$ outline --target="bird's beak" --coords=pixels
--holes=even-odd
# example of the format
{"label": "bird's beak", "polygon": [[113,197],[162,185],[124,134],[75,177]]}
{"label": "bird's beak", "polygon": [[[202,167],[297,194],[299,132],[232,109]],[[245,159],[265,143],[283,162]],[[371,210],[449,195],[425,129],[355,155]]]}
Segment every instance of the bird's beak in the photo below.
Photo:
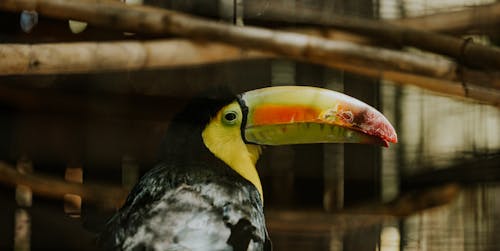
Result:
{"label": "bird's beak", "polygon": [[356,143],[376,144],[388,147],[390,143],[397,143],[397,136],[393,127],[383,115],[374,108],[356,99],[334,91],[314,87],[296,86],[281,86],[254,90],[241,94],[238,98],[244,113],[244,120],[242,126],[242,134],[247,142],[262,145],[276,145],[318,143]]}

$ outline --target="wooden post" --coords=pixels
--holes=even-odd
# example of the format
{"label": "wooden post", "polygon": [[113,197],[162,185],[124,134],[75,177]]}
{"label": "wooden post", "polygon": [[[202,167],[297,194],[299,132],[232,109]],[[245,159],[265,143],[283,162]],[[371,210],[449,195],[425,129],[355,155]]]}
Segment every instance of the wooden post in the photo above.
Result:
{"label": "wooden post", "polygon": [[[293,203],[293,197],[295,174],[293,167],[295,159],[294,151],[292,146],[286,145],[284,146],[274,147],[267,149],[269,153],[264,155],[264,159],[272,169],[272,183],[271,198],[270,202],[281,207],[290,207]],[[276,86],[294,83],[296,74],[295,62],[283,60],[273,60],[270,65],[270,80],[272,86]]]}
{"label": "wooden post", "polygon": [[[294,169],[296,184],[295,183],[296,199],[296,206],[312,208],[322,208],[323,204],[325,188],[324,169],[325,165],[324,160],[324,144],[308,144],[304,145],[294,145],[292,150],[296,151],[294,165]],[[298,85],[315,85],[320,87],[324,87],[324,77],[325,67],[313,64],[297,63],[295,67],[296,74],[294,82]]]}
{"label": "wooden post", "polygon": [[[64,194],[64,212],[73,218],[79,218],[81,215],[82,200],[81,196],[74,194]],[[72,182],[79,183],[83,183],[83,170],[81,165],[68,165],[65,171],[65,180]]]}
{"label": "wooden post", "polygon": [[[323,207],[328,213],[343,208],[344,202],[344,144],[324,144],[324,179],[325,186],[324,190]],[[325,69],[325,87],[336,91],[343,92],[344,90],[344,73],[341,71],[337,71],[329,69]],[[333,243],[330,245],[334,245],[339,249],[339,236],[335,237],[332,232],[332,239]]]}
{"label": "wooden post", "polygon": [[137,163],[136,159],[129,155],[124,155],[122,158],[122,186],[127,189],[131,190],[137,182],[139,178],[139,167]]}
{"label": "wooden post", "polygon": [[[25,185],[16,185],[16,201],[19,207],[15,213],[15,221],[14,250],[19,251],[27,251],[31,250],[31,218],[27,208],[31,207],[32,203],[32,191],[30,187]],[[24,174],[33,172],[33,165],[26,157],[22,157],[17,163],[16,168],[18,172]]]}
{"label": "wooden post", "polygon": [[[380,198],[380,185],[381,164],[380,166],[381,153],[380,148],[368,145],[348,144],[344,144],[344,206],[351,206],[361,201],[372,200],[376,200]],[[344,79],[344,93],[357,98],[376,108],[380,108],[380,85],[379,80],[370,79],[350,74],[345,74]],[[373,250],[378,246],[380,234],[380,225],[377,224],[360,230],[347,233],[344,237],[344,249],[351,250]],[[346,2],[343,10],[350,13],[354,12],[361,16],[368,18],[373,17],[375,5],[372,0],[355,0]]]}

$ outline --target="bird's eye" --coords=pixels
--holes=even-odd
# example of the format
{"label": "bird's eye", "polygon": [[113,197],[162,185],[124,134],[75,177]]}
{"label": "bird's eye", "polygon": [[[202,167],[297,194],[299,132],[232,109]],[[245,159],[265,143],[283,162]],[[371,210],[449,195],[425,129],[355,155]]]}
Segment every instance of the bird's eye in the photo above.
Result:
{"label": "bird's eye", "polygon": [[227,124],[232,124],[236,123],[238,116],[237,112],[233,111],[228,111],[224,113],[223,118],[223,122]]}

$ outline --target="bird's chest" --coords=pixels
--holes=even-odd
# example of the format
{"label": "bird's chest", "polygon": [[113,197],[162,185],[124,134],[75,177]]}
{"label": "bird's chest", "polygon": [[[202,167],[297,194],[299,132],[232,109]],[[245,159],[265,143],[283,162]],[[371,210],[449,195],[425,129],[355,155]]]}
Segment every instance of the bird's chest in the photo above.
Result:
{"label": "bird's chest", "polygon": [[250,247],[255,246],[265,238],[265,227],[264,218],[260,202],[255,200],[255,192],[246,187],[230,186],[224,183],[212,183],[182,184],[175,188],[165,192],[162,198],[141,215],[141,221],[135,233],[127,237],[124,241],[124,247],[134,248],[138,245],[147,245],[156,250],[212,250],[236,250],[230,240],[241,242]]}

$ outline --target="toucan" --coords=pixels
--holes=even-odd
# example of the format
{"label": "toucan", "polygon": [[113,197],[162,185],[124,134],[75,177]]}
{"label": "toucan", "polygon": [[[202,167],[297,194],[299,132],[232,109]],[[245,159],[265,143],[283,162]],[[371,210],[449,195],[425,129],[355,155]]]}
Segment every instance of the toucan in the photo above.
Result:
{"label": "toucan", "polygon": [[272,250],[266,227],[263,209],[264,195],[256,165],[263,146],[314,143],[365,143],[385,146],[398,141],[395,130],[385,117],[374,108],[356,99],[335,91],[307,86],[277,86],[253,90],[228,98],[210,94],[202,95],[188,104],[186,108],[171,121],[165,137],[158,164],[144,175],[132,190],[125,203],[109,221],[99,238],[101,244],[108,250]]}

